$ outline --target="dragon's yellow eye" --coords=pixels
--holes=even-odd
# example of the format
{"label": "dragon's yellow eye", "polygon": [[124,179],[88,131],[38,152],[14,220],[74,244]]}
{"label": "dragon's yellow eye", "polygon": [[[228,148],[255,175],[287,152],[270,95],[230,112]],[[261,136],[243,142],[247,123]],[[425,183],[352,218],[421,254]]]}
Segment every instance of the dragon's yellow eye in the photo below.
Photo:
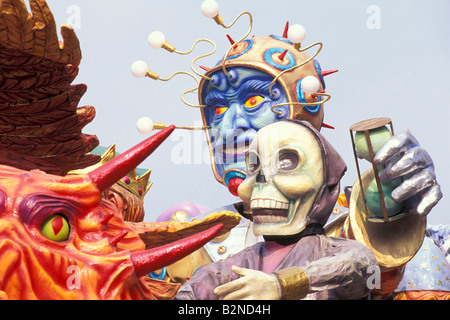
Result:
{"label": "dragon's yellow eye", "polygon": [[248,108],[253,108],[260,104],[264,99],[264,97],[260,96],[251,96],[245,103],[245,107]]}
{"label": "dragon's yellow eye", "polygon": [[50,217],[44,221],[41,227],[41,233],[47,238],[54,241],[64,241],[68,239],[70,232],[70,228],[68,222],[64,216],[57,214]]}
{"label": "dragon's yellow eye", "polygon": [[223,107],[219,106],[220,107],[216,107],[215,110],[216,115],[220,115],[224,113],[227,109],[227,107]]}

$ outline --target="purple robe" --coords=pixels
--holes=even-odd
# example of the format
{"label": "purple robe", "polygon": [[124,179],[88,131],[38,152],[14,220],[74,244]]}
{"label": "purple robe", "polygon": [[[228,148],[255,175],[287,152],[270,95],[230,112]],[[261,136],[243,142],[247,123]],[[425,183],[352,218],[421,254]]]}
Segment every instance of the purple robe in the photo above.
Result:
{"label": "purple robe", "polygon": [[[308,277],[311,289],[305,299],[359,299],[368,296],[373,277],[379,275],[374,269],[379,267],[370,249],[356,241],[341,238],[327,237],[323,235],[314,235],[301,238],[286,255],[274,271],[296,266],[302,268]],[[234,280],[240,277],[231,270],[232,265],[255,270],[263,270],[265,241],[249,247],[229,258],[205,266],[198,270],[190,280],[181,287],[175,299],[210,300],[220,299],[212,292],[216,287]]]}

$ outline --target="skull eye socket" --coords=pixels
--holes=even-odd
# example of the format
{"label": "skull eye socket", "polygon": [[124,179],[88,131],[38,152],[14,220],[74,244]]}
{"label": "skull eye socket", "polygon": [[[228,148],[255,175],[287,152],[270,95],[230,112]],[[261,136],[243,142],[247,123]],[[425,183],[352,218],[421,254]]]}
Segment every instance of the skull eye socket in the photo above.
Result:
{"label": "skull eye socket", "polygon": [[260,160],[258,154],[257,154],[254,152],[250,151],[246,156],[246,160],[247,170],[249,174],[253,174],[254,173],[258,170],[260,169]]}
{"label": "skull eye socket", "polygon": [[43,222],[41,226],[41,233],[47,238],[51,240],[59,242],[64,241],[68,239],[70,234],[70,229],[69,224],[66,218],[59,214],[55,214],[50,217]]}
{"label": "skull eye socket", "polygon": [[293,150],[286,150],[281,152],[276,163],[276,167],[278,171],[291,171],[295,170],[298,166],[300,162],[300,158],[297,152]]}

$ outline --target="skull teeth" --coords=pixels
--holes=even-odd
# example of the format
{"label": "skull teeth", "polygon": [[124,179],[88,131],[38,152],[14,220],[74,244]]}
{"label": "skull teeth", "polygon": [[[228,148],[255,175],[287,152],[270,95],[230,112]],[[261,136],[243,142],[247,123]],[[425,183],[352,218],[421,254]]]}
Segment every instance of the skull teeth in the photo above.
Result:
{"label": "skull teeth", "polygon": [[250,208],[253,209],[258,209],[262,208],[267,209],[284,209],[282,210],[288,209],[289,203],[268,199],[253,199],[250,204]]}
{"label": "skull teeth", "polygon": [[285,222],[289,219],[286,217],[270,215],[254,215],[253,218],[253,222],[256,224],[273,223],[284,222]]}

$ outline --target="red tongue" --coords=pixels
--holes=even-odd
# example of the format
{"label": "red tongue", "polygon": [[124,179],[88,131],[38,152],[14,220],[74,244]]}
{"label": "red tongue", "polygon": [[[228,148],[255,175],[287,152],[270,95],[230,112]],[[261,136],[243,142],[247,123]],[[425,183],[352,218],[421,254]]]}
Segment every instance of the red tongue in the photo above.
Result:
{"label": "red tongue", "polygon": [[237,177],[230,179],[228,182],[228,188],[229,192],[235,196],[239,196],[237,191],[240,184],[244,181],[242,178]]}

